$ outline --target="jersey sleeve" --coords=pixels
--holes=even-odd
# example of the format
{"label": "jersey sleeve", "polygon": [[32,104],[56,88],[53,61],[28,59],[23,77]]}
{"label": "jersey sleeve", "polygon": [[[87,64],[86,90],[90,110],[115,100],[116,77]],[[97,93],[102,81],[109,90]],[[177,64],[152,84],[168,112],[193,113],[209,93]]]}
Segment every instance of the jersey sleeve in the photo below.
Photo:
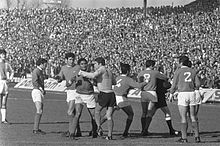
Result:
{"label": "jersey sleeve", "polygon": [[198,90],[199,90],[200,86],[201,86],[201,82],[198,76],[198,74],[196,74],[195,79],[195,89]]}
{"label": "jersey sleeve", "polygon": [[175,91],[177,87],[178,79],[179,74],[178,69],[174,74],[173,81],[170,91],[170,92],[172,95]]}
{"label": "jersey sleeve", "polygon": [[141,88],[147,84],[146,82],[139,83],[134,80],[130,78],[128,81],[130,87],[135,88]]}
{"label": "jersey sleeve", "polygon": [[96,72],[91,73],[83,71],[80,71],[80,75],[81,75],[88,78],[92,78],[92,79],[98,76],[103,73],[104,73],[105,69],[106,68],[101,67],[100,68],[95,71]]}

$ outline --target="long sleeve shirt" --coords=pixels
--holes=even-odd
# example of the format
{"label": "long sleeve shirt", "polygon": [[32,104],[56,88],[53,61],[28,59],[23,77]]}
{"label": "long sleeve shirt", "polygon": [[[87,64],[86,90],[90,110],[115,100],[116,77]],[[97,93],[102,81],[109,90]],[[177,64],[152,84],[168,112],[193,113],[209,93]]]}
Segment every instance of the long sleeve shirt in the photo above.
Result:
{"label": "long sleeve shirt", "polygon": [[38,89],[42,88],[43,91],[44,89],[44,79],[43,70],[39,67],[38,67],[34,69],[32,73],[32,81],[33,87],[34,89]]}

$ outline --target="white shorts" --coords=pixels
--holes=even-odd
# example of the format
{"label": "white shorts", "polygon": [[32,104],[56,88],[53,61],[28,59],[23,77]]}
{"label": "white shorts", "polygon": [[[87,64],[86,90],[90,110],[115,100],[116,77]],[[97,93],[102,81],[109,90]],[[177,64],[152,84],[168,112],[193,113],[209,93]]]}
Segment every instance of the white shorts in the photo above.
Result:
{"label": "white shorts", "polygon": [[66,101],[69,102],[76,99],[76,97],[78,93],[76,93],[76,90],[66,90],[67,96]]}
{"label": "white shorts", "polygon": [[34,102],[39,102],[43,103],[44,97],[44,96],[41,90],[37,89],[33,89],[31,94],[32,96],[33,103]]}
{"label": "white shorts", "polygon": [[86,95],[88,94],[81,94],[77,93],[77,95],[75,99],[75,104],[86,104],[87,108],[95,108],[96,105],[95,98],[94,94]]}
{"label": "white shorts", "polygon": [[8,88],[7,81],[5,80],[0,80],[0,94],[8,94]]}
{"label": "white shorts", "polygon": [[129,106],[131,105],[129,100],[127,100],[129,99],[123,96],[117,96],[116,94],[116,102],[117,106],[121,107],[120,108],[124,107]]}
{"label": "white shorts", "polygon": [[177,96],[178,101],[178,105],[185,106],[193,105],[197,105],[197,101],[195,92],[179,92]]}

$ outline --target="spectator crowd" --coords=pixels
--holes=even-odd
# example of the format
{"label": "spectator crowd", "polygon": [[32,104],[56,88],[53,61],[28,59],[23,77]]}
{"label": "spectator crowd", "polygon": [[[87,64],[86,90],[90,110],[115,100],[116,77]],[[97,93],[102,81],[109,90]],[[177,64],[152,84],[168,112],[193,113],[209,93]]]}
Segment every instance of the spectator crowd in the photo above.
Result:
{"label": "spectator crowd", "polygon": [[108,67],[111,68],[116,75],[119,73],[119,66],[120,62],[129,63],[132,67],[132,75],[135,77],[137,73],[144,68],[145,60],[150,59],[156,60],[159,67],[168,77],[172,78],[174,72],[177,67],[177,57],[183,54],[187,54],[193,62],[193,67],[197,69],[199,73],[204,87],[215,88],[219,88],[220,66],[220,12],[213,7],[213,3],[206,3],[207,9],[202,9],[193,5],[192,9],[190,5],[174,7],[169,6],[153,8],[148,9],[150,16],[144,17],[142,8],[138,7],[134,8],[104,8],[96,9],[74,8],[18,9],[4,9],[0,10],[0,46],[8,51],[8,59],[16,73],[20,77],[32,72],[36,61],[40,57],[46,57],[49,61],[49,65],[47,71],[48,76],[54,76],[60,71],[60,67],[65,63],[63,57],[66,52],[72,52],[76,54],[77,59],[83,57],[90,61],[99,56],[105,57]]}

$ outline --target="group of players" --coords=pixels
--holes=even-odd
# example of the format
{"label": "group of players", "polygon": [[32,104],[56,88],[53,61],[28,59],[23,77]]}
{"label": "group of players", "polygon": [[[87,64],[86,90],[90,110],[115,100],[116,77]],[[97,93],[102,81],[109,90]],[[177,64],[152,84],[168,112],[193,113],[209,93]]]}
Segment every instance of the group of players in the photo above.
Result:
{"label": "group of players", "polygon": [[[155,61],[151,60],[147,60],[145,66],[146,68],[137,75],[138,82],[129,77],[130,69],[130,65],[122,63],[120,64],[121,74],[115,78],[110,70],[106,67],[104,58],[100,57],[96,58],[93,63],[94,66],[89,67],[86,59],[84,58],[79,59],[75,65],[75,55],[72,53],[66,53],[65,56],[66,65],[62,66],[60,73],[54,78],[59,82],[65,80],[67,89],[66,88],[67,97],[66,99],[68,107],[67,113],[69,118],[69,124],[68,131],[62,134],[64,136],[75,140],[75,137],[82,136],[79,123],[79,120],[82,113],[83,106],[85,104],[91,117],[92,130],[90,131],[90,135],[94,138],[103,135],[102,124],[107,120],[108,133],[105,139],[112,140],[113,125],[113,114],[116,110],[121,109],[127,114],[127,118],[125,128],[122,137],[125,138],[129,136],[129,129],[132,123],[134,114],[131,104],[127,96],[130,89],[135,88],[139,88],[141,91],[141,102],[142,112],[141,123],[142,127],[141,136],[147,136],[151,133],[147,132],[153,116],[159,107],[164,112],[166,122],[168,126],[170,135],[175,136],[179,135],[180,133],[173,128],[171,119],[171,115],[165,99],[168,90],[170,93],[170,99],[173,98],[174,93],[178,91],[178,105],[180,116],[181,116],[181,138],[177,141],[183,143],[187,142],[187,115],[190,117],[195,137],[195,142],[200,142],[197,113],[198,111],[198,106],[201,102],[198,90],[200,83],[195,70],[190,67],[190,59],[186,56],[181,56],[179,59],[180,66],[174,75],[172,87],[167,77],[155,69]],[[44,71],[47,66],[47,60],[43,58],[39,58],[36,62],[37,66],[32,73],[32,84],[33,82],[32,98],[36,108],[33,131],[34,134],[46,134],[46,132],[42,131],[39,127],[43,110],[44,97],[45,93],[44,84]],[[8,123],[6,119],[6,103],[5,99],[8,94],[7,88],[7,77],[3,75],[9,70],[4,68],[5,63],[4,58],[7,52],[0,50],[0,55],[1,93],[2,93],[1,104],[2,123]],[[94,83],[97,87],[98,91],[97,97],[94,91]],[[106,107],[106,112],[104,116],[101,116],[101,111]],[[13,72],[11,68],[12,75],[9,78],[13,78]]]}

